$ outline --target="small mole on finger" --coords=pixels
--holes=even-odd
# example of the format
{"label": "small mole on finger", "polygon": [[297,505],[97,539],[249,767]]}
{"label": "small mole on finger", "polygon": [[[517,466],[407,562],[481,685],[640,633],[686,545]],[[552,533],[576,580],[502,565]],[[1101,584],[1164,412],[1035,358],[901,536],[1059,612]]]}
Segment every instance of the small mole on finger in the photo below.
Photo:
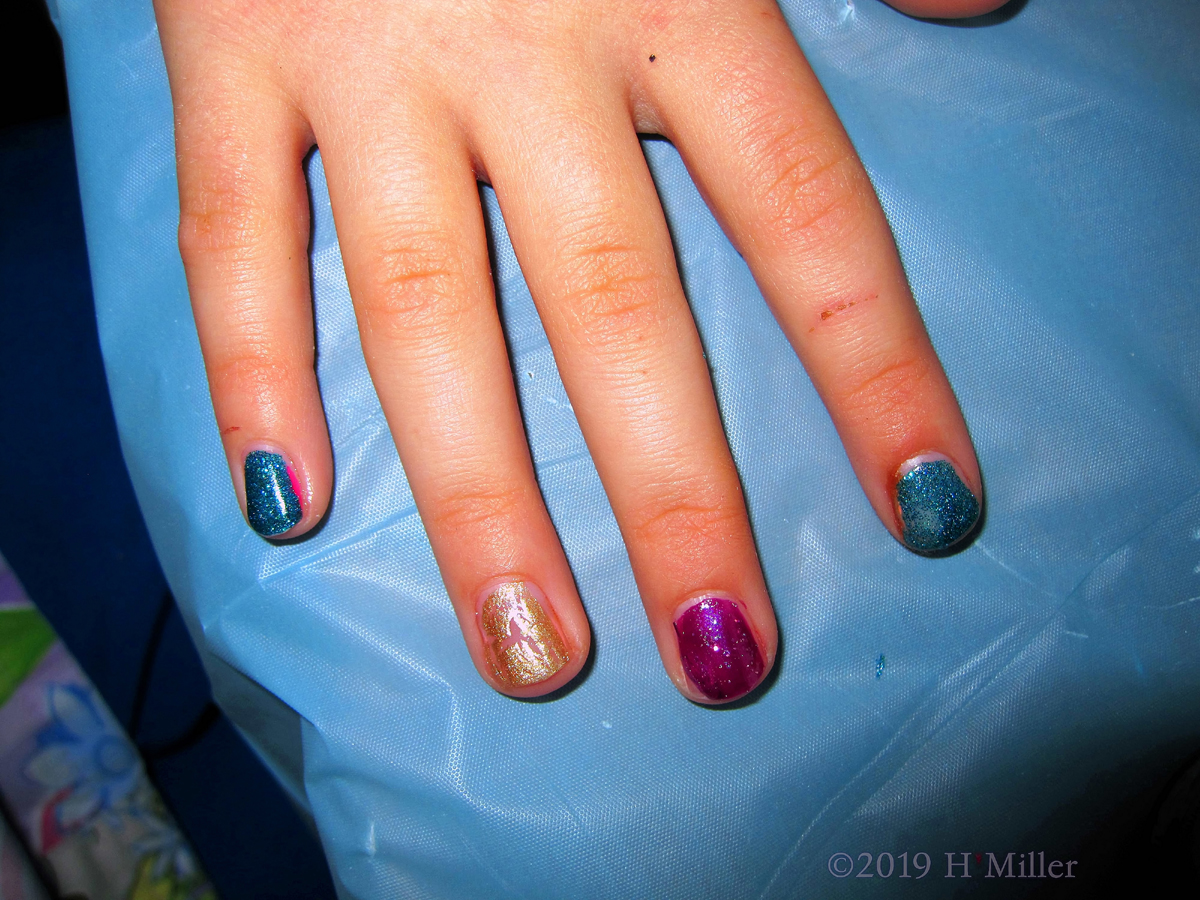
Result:
{"label": "small mole on finger", "polygon": [[657,56],[653,54],[649,56],[649,60],[651,63],[655,62]]}

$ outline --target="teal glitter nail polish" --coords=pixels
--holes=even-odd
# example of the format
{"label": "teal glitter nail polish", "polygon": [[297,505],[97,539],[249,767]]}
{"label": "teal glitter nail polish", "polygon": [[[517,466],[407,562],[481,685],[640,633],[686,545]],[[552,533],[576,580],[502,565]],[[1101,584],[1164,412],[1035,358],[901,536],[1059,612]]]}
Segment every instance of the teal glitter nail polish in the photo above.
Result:
{"label": "teal glitter nail polish", "polygon": [[260,535],[269,536],[280,534],[294,527],[302,517],[302,509],[292,476],[284,459],[280,454],[259,450],[247,454],[244,465],[247,512],[247,517],[250,524]]}
{"label": "teal glitter nail polish", "polygon": [[979,516],[980,508],[979,501],[959,477],[952,464],[943,458],[919,462],[899,480],[895,489],[903,526],[903,538],[906,545],[920,552],[935,552],[947,549],[964,537],[972,528]]}

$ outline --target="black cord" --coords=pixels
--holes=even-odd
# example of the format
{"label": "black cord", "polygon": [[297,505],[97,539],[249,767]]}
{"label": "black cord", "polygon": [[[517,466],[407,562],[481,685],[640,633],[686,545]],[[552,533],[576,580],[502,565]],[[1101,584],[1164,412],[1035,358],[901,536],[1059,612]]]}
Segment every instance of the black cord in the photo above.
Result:
{"label": "black cord", "polygon": [[[128,726],[128,734],[133,741],[137,743],[155,665],[165,630],[175,606],[173,597],[169,589],[163,593],[144,651]],[[160,744],[146,746],[138,745],[146,762],[162,760],[190,748],[199,742],[221,717],[221,710],[210,699],[189,726],[178,736]]]}
{"label": "black cord", "polygon": [[195,746],[221,717],[222,713],[217,705],[210,700],[189,727],[179,736],[162,744],[142,748],[143,757],[150,763],[167,758]]}
{"label": "black cord", "polygon": [[173,596],[168,588],[162,595],[153,625],[144,651],[128,726],[128,733],[133,742],[137,741],[157,654],[174,604]]}

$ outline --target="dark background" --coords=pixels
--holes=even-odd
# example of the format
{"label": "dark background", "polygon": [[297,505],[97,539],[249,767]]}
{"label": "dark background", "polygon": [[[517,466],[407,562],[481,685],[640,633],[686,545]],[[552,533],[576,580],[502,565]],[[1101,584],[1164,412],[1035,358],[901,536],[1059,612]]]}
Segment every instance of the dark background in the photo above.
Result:
{"label": "dark background", "polygon": [[7,86],[0,104],[0,130],[24,123],[66,114],[68,107],[61,47],[42,0],[6,0],[4,11],[4,26],[0,30],[0,84]]}
{"label": "dark background", "polygon": [[0,552],[141,749],[150,774],[195,848],[223,900],[246,898],[331,898],[335,894],[318,840],[261,763],[212,703],[209,684],[160,571],[126,473],[109,402],[96,331],[68,111],[61,44],[41,0],[6,0],[0,17],[0,211]]}

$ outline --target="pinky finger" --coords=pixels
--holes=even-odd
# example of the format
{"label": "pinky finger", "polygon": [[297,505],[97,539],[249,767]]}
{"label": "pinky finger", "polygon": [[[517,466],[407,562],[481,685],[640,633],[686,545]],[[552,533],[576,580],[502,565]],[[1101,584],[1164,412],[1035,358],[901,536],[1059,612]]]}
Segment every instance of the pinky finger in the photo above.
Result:
{"label": "pinky finger", "polygon": [[238,499],[249,525],[264,537],[283,538],[301,535],[322,519],[328,504],[332,474],[331,452],[314,369],[314,334],[307,268],[308,216],[307,194],[300,163],[309,143],[302,119],[284,105],[261,95],[250,108],[227,97],[190,97],[186,80],[175,98],[178,117],[176,138],[180,194],[180,245],[216,417]]}

